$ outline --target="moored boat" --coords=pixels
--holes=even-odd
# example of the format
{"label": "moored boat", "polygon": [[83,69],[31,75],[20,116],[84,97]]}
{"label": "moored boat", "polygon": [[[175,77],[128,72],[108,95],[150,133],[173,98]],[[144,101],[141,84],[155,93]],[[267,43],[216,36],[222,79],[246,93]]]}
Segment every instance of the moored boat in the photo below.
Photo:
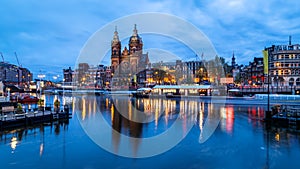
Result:
{"label": "moored boat", "polygon": [[14,95],[10,97],[10,101],[15,102],[21,103],[24,104],[32,104],[37,103],[39,99],[37,97],[27,94],[24,94],[20,95]]}
{"label": "moored boat", "polygon": [[152,89],[150,88],[140,88],[138,89],[134,92],[132,92],[132,96],[135,97],[148,98],[150,96]]}

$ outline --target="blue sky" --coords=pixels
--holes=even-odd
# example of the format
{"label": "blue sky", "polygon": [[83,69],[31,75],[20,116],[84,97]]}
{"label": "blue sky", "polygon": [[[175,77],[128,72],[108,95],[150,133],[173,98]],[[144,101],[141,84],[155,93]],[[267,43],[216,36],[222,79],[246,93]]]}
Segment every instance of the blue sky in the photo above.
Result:
{"label": "blue sky", "polygon": [[[110,1],[94,0],[67,0],[63,1],[55,0],[47,0],[43,1],[31,0],[22,1],[18,0],[2,0],[0,3],[0,9],[1,13],[0,18],[1,23],[0,30],[0,52],[3,53],[5,61],[15,64],[18,64],[13,52],[17,52],[21,65],[31,70],[35,76],[41,71],[46,74],[48,80],[54,75],[62,74],[62,69],[69,66],[74,67],[77,58],[82,48],[90,36],[105,25],[121,17],[137,13],[150,12],[160,12],[174,15],[186,20],[194,25],[206,35],[214,46],[219,56],[229,59],[234,51],[239,64],[245,64],[252,60],[253,57],[261,57],[261,51],[265,46],[269,46],[273,44],[288,44],[288,35],[291,35],[293,43],[300,43],[300,1],[292,0],[271,0],[267,1],[253,0],[195,0],[191,1],[187,0],[141,0],[137,1],[127,0],[114,0]],[[147,45],[147,38],[143,38],[146,47],[152,48],[150,44]],[[110,36],[113,36],[113,29]]]}

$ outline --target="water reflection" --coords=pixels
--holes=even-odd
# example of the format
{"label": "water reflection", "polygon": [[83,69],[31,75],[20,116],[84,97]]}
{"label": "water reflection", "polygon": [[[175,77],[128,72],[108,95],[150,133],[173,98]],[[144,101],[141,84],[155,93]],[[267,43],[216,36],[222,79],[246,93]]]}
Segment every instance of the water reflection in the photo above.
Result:
{"label": "water reflection", "polygon": [[[31,140],[34,138],[39,138],[39,156],[41,157],[43,154],[45,150],[45,134],[48,135],[52,135],[53,131],[55,135],[60,135],[61,131],[66,132],[68,129],[68,121],[59,121],[59,122],[44,124],[37,126],[33,126],[29,128],[21,128],[13,130],[8,130],[0,131],[0,146],[2,142],[5,146],[8,142],[9,143],[11,150],[12,154],[16,152],[18,148],[18,145],[21,145],[22,143],[27,141],[28,139]],[[49,131],[47,132],[49,133],[45,133],[45,130]]]}
{"label": "water reflection", "polygon": [[233,105],[227,105],[227,106],[221,109],[221,116],[222,118],[220,124],[222,130],[227,132],[227,133],[231,134],[233,133],[234,123],[234,109]]}
{"label": "water reflection", "polygon": [[16,149],[17,145],[18,142],[16,137],[12,137],[11,139],[11,143],[10,143],[12,151],[13,154],[15,149]]}
{"label": "water reflection", "polygon": [[[114,130],[131,137],[142,138],[154,136],[165,131],[173,124],[176,119],[180,119],[181,123],[181,128],[186,132],[187,128],[186,127],[188,123],[198,124],[199,128],[202,130],[207,115],[219,111],[220,107],[209,103],[201,102],[197,99],[189,99],[185,100],[175,99],[162,99],[158,98],[154,99],[144,98],[135,98],[125,97],[118,99],[114,99],[107,97],[88,97],[88,96],[81,99],[76,99],[75,108],[79,115],[81,121],[88,121],[94,118],[97,113],[101,113]],[[143,119],[143,121],[139,122],[134,121],[133,119]],[[121,109],[118,109],[121,107],[116,105],[122,105]],[[143,128],[145,126],[147,130]]]}
{"label": "water reflection", "polygon": [[[176,137],[178,141],[177,142],[184,138],[195,124],[200,128],[199,136],[199,140],[208,137],[209,132],[202,132],[206,123],[210,123],[216,121],[213,119],[219,119],[222,105],[217,105],[201,101],[197,98],[187,99],[173,99],[151,98],[133,98],[125,96],[124,97],[112,98],[103,96],[101,97],[94,97],[86,96],[76,100],[75,109],[81,121],[81,123],[87,133],[95,141],[105,138],[110,138],[103,144],[107,146],[109,141],[117,155],[120,150],[124,151],[126,150],[119,145],[126,143],[131,145],[131,149],[126,148],[127,154],[129,150],[133,154],[137,154],[140,149],[148,149],[151,147],[146,142],[157,137],[162,135],[168,139],[175,139],[171,137]],[[171,131],[172,133],[169,138],[165,136]],[[109,130],[112,131],[108,133],[103,130]],[[129,139],[127,143],[123,139]],[[142,139],[133,139],[131,138],[144,138]],[[215,129],[208,128],[210,131]],[[106,123],[109,127],[106,127]]]}
{"label": "water reflection", "polygon": [[[1,168],[97,168],[101,167],[106,168],[237,168],[287,168],[297,168],[300,164],[299,158],[300,154],[300,133],[292,130],[267,126],[262,120],[266,107],[254,105],[228,104],[222,106],[198,99],[133,99],[129,97],[121,97],[116,100],[109,97],[97,97],[85,96],[76,98],[73,104],[76,108],[77,117],[70,119],[70,124],[56,123],[33,127],[0,132],[0,160]],[[135,157],[141,155],[141,150],[145,149],[151,151],[157,147],[172,143],[167,139],[161,140],[154,145],[146,140],[162,134],[173,127],[175,129],[172,135],[179,135],[182,139],[186,133],[190,133],[170,151],[155,157],[134,160],[135,167],[132,167],[132,159],[123,158],[113,155],[126,152],[126,155]],[[221,118],[220,123],[213,136],[204,144],[199,144],[197,139],[203,136],[205,124],[211,114]],[[83,121],[83,125],[94,127],[93,133],[100,136],[114,153],[108,153],[94,144],[81,128],[79,121]],[[148,123],[138,123],[126,118],[123,113],[134,120],[137,113],[144,113],[140,116]],[[125,108],[121,113],[116,104],[123,104]],[[110,126],[109,130],[101,128],[104,123]],[[157,159],[163,159],[167,163],[157,163]],[[98,118],[99,113],[103,115],[102,120]],[[126,140],[128,136],[136,139]],[[192,124],[192,130],[188,129]],[[145,138],[140,140],[137,138]]]}

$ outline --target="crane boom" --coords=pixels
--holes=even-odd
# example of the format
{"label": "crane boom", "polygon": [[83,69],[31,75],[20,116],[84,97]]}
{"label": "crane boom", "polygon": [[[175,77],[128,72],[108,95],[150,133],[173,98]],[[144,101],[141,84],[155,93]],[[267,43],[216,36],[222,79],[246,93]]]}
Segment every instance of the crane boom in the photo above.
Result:
{"label": "crane boom", "polygon": [[15,56],[16,56],[17,62],[19,66],[20,68],[21,66],[19,62],[18,57],[16,52],[14,52]]}

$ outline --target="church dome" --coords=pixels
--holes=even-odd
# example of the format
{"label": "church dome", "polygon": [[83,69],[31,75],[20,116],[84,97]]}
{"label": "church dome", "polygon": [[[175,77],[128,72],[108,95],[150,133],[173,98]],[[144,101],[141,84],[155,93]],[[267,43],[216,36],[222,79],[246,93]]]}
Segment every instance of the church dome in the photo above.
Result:
{"label": "church dome", "polygon": [[129,42],[129,43],[133,42],[137,42],[142,43],[142,39],[143,38],[139,37],[136,27],[136,23],[134,26],[133,35],[130,37]]}

